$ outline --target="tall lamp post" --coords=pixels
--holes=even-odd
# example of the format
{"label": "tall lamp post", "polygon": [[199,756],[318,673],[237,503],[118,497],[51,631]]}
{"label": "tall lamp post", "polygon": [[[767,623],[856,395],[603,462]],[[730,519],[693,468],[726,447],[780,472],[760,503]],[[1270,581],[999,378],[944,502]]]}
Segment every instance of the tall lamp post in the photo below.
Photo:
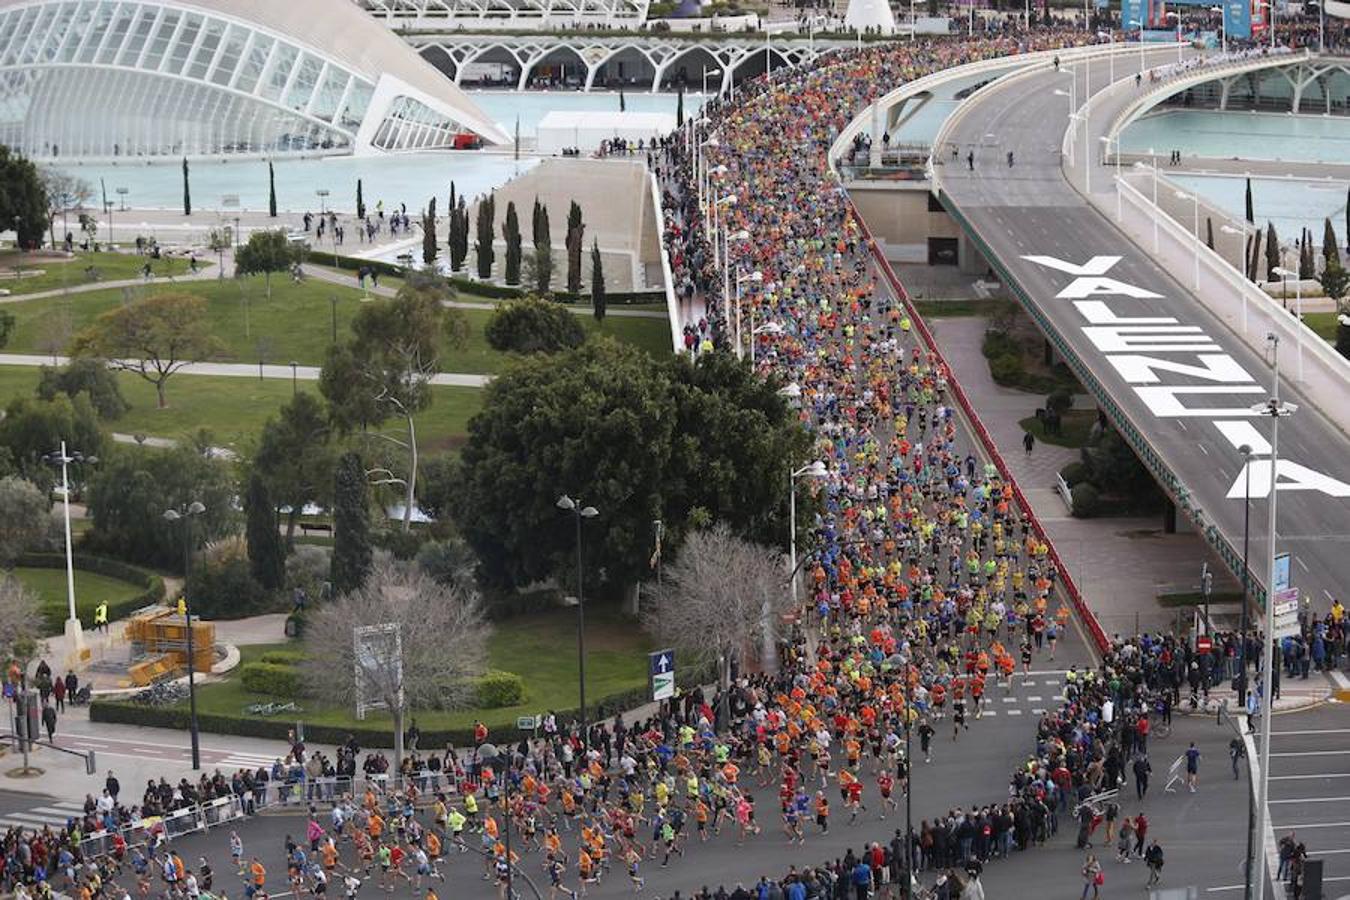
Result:
{"label": "tall lamp post", "polygon": [[60,466],[62,481],[61,491],[63,499],[68,616],[65,626],[65,634],[69,651],[68,662],[73,668],[83,656],[84,644],[82,626],[77,613],[73,572],[72,534],[70,520],[70,498],[69,467],[70,463],[85,463],[94,464],[98,461],[96,456],[85,457],[80,451],[68,451],[64,439],[58,451],[46,454],[43,458],[46,463]]}
{"label": "tall lamp post", "polygon": [[[1277,267],[1272,270],[1276,275],[1280,276],[1287,294],[1287,279],[1294,278],[1296,286],[1296,303],[1295,314],[1301,326],[1303,321],[1301,302],[1301,288],[1302,278],[1297,271],[1281,267]],[[1302,381],[1304,376],[1303,361],[1303,335],[1304,327],[1299,327],[1296,332],[1297,360],[1297,380]]]}
{"label": "tall lamp post", "polygon": [[578,610],[577,625],[579,692],[581,733],[583,750],[589,747],[585,682],[584,605],[582,554],[582,520],[596,517],[599,513],[594,506],[583,506],[564,493],[556,502],[556,506],[562,510],[573,514],[575,520],[577,565],[577,606]]}
{"label": "tall lamp post", "polygon": [[[737,357],[741,358],[743,350],[740,321],[743,295],[742,286],[745,282],[762,283],[764,274],[758,270],[748,273],[738,272],[735,279],[736,289],[736,323]],[[754,361],[754,316],[752,303],[749,313],[750,321],[750,354],[752,365]]]}
{"label": "tall lamp post", "polygon": [[[1250,490],[1251,482],[1250,465],[1253,449],[1248,443],[1238,447],[1243,460],[1244,482],[1244,518],[1242,584],[1242,604],[1238,650],[1237,696],[1239,707],[1244,711],[1247,707],[1247,643],[1250,626],[1249,621],[1249,594],[1250,576],[1249,563],[1250,509]],[[1249,899],[1252,880],[1252,861],[1255,815],[1255,793],[1249,790],[1246,854],[1244,858],[1244,873],[1245,883],[1244,900]]]}
{"label": "tall lamp post", "polygon": [[206,507],[199,501],[194,501],[180,508],[170,508],[163,513],[163,518],[171,522],[181,521],[183,529],[184,559],[184,589],[182,594],[187,638],[187,662],[190,706],[190,734],[192,765],[194,771],[200,770],[199,731],[195,690],[195,647],[192,622],[192,614],[186,584],[189,575],[192,549],[192,536],[191,519],[205,513]]}
{"label": "tall lamp post", "polygon": [[790,515],[790,555],[789,562],[792,573],[791,584],[792,598],[795,602],[798,595],[798,571],[796,547],[796,501],[795,486],[797,479],[802,477],[823,478],[828,475],[828,470],[822,461],[816,460],[790,472],[789,483]]}
{"label": "tall lamp post", "polygon": [[[1279,421],[1297,411],[1297,406],[1279,401],[1278,336],[1272,334],[1267,337],[1275,360],[1273,397],[1267,401],[1251,407],[1251,414],[1270,417],[1272,423],[1270,445],[1270,465],[1267,531],[1267,553],[1268,575],[1265,617],[1261,702],[1264,706],[1261,731],[1259,793],[1257,800],[1259,814],[1254,845],[1265,846],[1261,838],[1270,826],[1268,791],[1269,786],[1270,736],[1273,729],[1273,667],[1278,663],[1274,657],[1277,499]],[[1267,878],[1263,854],[1257,853],[1248,860],[1248,877],[1253,881],[1255,900],[1263,900]]]}
{"label": "tall lamp post", "polygon": [[1198,191],[1191,194],[1181,191],[1175,191],[1174,196],[1180,200],[1193,200],[1193,226],[1192,235],[1194,242],[1194,261],[1193,282],[1194,288],[1198,290],[1200,286],[1200,249],[1201,241],[1199,233],[1199,204]]}

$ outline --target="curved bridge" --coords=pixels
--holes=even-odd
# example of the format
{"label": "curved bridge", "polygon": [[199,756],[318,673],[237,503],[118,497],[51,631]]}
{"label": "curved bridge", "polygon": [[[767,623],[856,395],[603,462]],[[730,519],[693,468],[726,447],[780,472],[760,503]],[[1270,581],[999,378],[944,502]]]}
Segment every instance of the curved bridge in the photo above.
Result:
{"label": "curved bridge", "polygon": [[[1239,577],[1244,569],[1244,500],[1266,497],[1272,471],[1269,424],[1251,411],[1271,394],[1270,360],[1233,330],[1227,318],[1214,311],[1213,279],[1174,270],[1133,243],[1093,201],[1113,196],[1111,173],[1098,165],[1100,130],[1113,113],[1098,97],[1110,84],[1107,63],[1087,60],[1058,69],[1041,62],[980,89],[945,123],[936,143],[960,146],[960,160],[933,159],[933,190],[1177,505]],[[1291,344],[1285,340],[1280,394],[1302,407],[1283,427],[1277,476],[1280,497],[1277,549],[1293,554],[1294,585],[1323,609],[1344,589],[1350,539],[1345,526],[1350,509],[1350,439],[1338,422],[1347,412],[1313,402],[1312,386],[1289,377]],[[1116,93],[1140,91],[1159,73],[1183,76],[1156,88],[1159,101],[1176,87],[1290,64],[1309,65],[1307,58],[1237,60],[1173,73],[1158,65],[1140,72],[1138,55],[1132,70],[1118,58]],[[1258,587],[1266,582],[1264,515],[1250,516],[1250,577]],[[1089,135],[1076,149],[1077,168],[1068,165],[1070,126]],[[1066,96],[1089,99],[1070,113]],[[1149,96],[1141,94],[1134,106],[1147,109]],[[1252,448],[1245,466],[1238,447]],[[1339,396],[1350,396],[1350,381]]]}

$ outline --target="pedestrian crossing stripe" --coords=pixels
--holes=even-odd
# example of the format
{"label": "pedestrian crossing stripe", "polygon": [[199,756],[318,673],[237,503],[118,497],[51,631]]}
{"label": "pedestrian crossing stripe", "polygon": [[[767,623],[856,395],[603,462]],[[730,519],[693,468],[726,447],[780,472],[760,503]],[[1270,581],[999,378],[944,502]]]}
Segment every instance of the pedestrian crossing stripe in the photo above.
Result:
{"label": "pedestrian crossing stripe", "polygon": [[13,827],[36,830],[43,826],[64,827],[70,818],[80,819],[84,814],[84,808],[82,803],[71,801],[56,801],[50,806],[42,806],[24,810],[10,812],[0,815],[0,827],[6,828]]}

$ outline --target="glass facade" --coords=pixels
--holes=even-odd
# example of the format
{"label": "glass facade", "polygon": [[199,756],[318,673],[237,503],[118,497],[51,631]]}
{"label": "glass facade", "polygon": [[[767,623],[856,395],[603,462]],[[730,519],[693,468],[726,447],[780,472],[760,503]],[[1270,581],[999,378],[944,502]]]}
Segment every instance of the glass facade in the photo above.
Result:
{"label": "glass facade", "polygon": [[[0,141],[33,158],[158,156],[350,152],[374,95],[375,81],[280,35],[198,9],[147,0],[41,0],[0,10]],[[398,96],[378,129],[374,146],[387,150],[451,146],[460,126],[413,99]]]}

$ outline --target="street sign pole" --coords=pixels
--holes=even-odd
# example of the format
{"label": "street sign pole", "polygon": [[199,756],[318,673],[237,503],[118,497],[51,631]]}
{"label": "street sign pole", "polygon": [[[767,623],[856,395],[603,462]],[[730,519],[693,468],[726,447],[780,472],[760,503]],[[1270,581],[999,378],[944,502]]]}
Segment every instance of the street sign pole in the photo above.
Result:
{"label": "street sign pole", "polygon": [[649,653],[649,678],[652,700],[658,702],[673,698],[675,694],[676,673],[675,664],[675,652],[669,648]]}

